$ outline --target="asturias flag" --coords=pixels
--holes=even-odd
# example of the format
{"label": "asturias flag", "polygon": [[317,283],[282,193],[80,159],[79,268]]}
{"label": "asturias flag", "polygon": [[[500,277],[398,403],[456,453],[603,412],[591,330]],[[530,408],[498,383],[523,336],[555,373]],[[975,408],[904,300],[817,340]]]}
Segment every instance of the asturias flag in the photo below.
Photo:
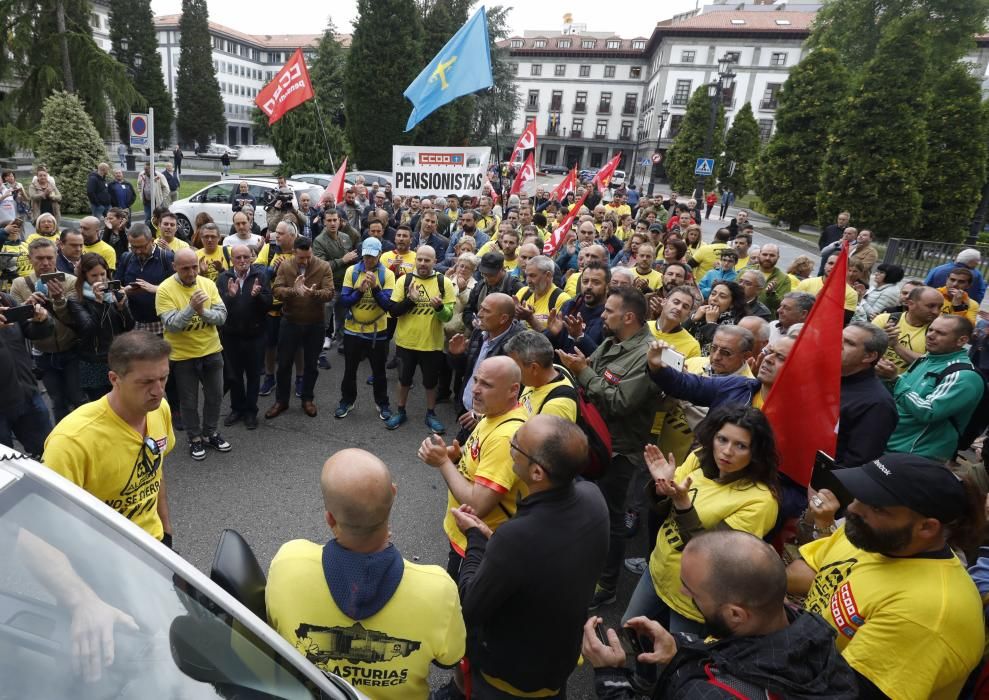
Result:
{"label": "asturias flag", "polygon": [[277,74],[258,94],[255,103],[267,116],[269,120],[269,126],[278,121],[284,114],[314,97],[312,86],[301,49],[297,49],[295,53]]}
{"label": "asturias flag", "polygon": [[413,110],[408,120],[405,131],[409,131],[435,110],[461,96],[493,86],[493,79],[485,8],[482,6],[448,42],[403,93],[413,104]]}

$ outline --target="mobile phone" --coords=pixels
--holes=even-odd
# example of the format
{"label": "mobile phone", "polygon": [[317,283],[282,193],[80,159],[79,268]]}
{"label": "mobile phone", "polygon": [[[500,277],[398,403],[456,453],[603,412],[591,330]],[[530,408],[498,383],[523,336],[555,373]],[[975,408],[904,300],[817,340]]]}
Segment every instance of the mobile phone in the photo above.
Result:
{"label": "mobile phone", "polygon": [[621,637],[627,654],[631,654],[635,659],[643,652],[643,647],[638,633],[633,629],[629,627],[623,627]]}
{"label": "mobile phone", "polygon": [[108,280],[106,290],[111,291],[120,291],[122,284],[120,280]]}
{"label": "mobile phone", "polygon": [[2,314],[8,323],[28,321],[33,318],[35,313],[34,306],[30,304],[8,308]]}
{"label": "mobile phone", "polygon": [[661,357],[663,364],[678,371],[682,371],[684,366],[685,356],[672,348],[667,347],[663,349]]}
{"label": "mobile phone", "polygon": [[602,623],[595,626],[595,631],[600,642],[606,647],[610,645],[607,634],[607,628],[604,623]]}
{"label": "mobile phone", "polygon": [[46,283],[55,280],[62,282],[66,281],[65,280],[65,272],[54,272],[50,273],[44,273],[40,275],[40,280]]}
{"label": "mobile phone", "polygon": [[818,450],[816,455],[811,477],[811,487],[816,491],[827,489],[832,492],[839,501],[840,507],[836,517],[841,517],[845,509],[854,499],[852,495],[834,473],[838,468],[833,458],[825,452]]}

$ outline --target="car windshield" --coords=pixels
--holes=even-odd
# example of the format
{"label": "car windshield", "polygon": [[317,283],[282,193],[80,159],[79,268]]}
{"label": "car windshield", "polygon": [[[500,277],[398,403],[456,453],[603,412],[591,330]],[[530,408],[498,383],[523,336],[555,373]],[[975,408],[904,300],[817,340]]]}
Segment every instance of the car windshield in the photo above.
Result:
{"label": "car windshield", "polygon": [[[197,699],[228,698],[321,698],[321,691],[265,643],[246,630],[195,585],[69,499],[28,477],[15,480],[0,464],[0,588],[0,698],[77,698],[95,700],[149,695],[156,698]],[[116,609],[111,663],[99,653],[87,653],[94,638],[81,632],[98,628],[91,621],[107,614],[108,606]],[[84,589],[96,594],[70,610],[64,603]]]}

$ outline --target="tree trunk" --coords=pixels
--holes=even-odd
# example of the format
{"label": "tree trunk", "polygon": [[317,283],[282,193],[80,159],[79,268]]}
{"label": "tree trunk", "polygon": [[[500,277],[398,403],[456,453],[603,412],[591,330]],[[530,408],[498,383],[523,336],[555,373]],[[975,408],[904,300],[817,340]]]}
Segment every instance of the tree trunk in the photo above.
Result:
{"label": "tree trunk", "polygon": [[66,31],[64,5],[62,0],[56,0],[56,18],[62,55],[63,71],[63,78],[65,90],[70,93],[74,93],[75,89],[70,60]]}

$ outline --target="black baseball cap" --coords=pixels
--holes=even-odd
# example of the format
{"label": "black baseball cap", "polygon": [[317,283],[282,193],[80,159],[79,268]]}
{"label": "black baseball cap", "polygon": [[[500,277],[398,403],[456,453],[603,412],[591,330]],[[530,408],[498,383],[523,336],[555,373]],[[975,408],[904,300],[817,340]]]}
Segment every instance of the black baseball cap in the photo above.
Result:
{"label": "black baseball cap", "polygon": [[859,467],[833,470],[833,474],[848,490],[854,498],[868,505],[881,507],[894,506],[904,506],[926,517],[935,518],[943,523],[951,523],[967,513],[967,497],[962,480],[941,463],[924,457],[905,453],[890,453]]}
{"label": "black baseball cap", "polygon": [[478,269],[483,274],[495,274],[504,268],[504,254],[497,252],[488,252],[482,256]]}

